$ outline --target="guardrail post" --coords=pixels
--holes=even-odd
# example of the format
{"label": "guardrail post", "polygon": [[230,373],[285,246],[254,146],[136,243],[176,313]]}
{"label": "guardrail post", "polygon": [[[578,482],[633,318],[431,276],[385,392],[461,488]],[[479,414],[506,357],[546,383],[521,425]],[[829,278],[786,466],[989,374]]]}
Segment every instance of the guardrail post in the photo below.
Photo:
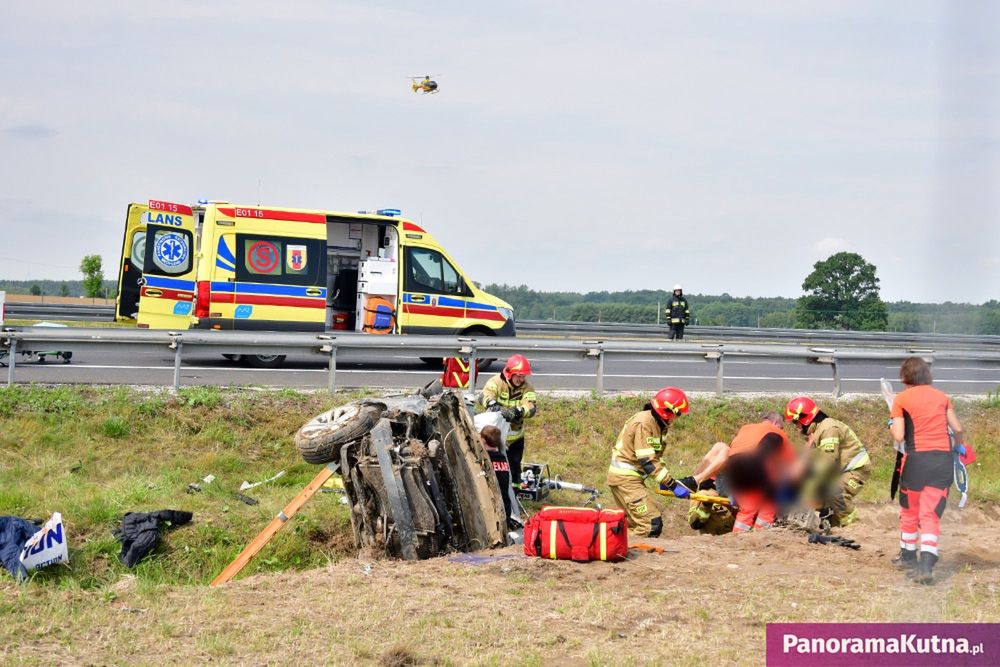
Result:
{"label": "guardrail post", "polygon": [[180,369],[182,353],[183,341],[181,340],[176,340],[172,345],[175,349],[174,361],[173,390],[174,394],[179,393],[180,383]]}
{"label": "guardrail post", "polygon": [[720,345],[717,349],[708,350],[705,355],[706,359],[716,359],[716,395],[720,397],[724,394],[724,353]]}
{"label": "guardrail post", "polygon": [[14,383],[17,348],[17,339],[13,337],[10,341],[9,356],[8,375],[8,379],[7,383],[8,387],[12,387]]}
{"label": "guardrail post", "polygon": [[830,356],[830,362],[832,367],[833,377],[833,398],[835,399],[839,398],[841,391],[841,380],[838,363],[835,354]]}
{"label": "guardrail post", "polygon": [[329,362],[328,385],[329,394],[334,395],[336,392],[336,377],[337,363],[336,359],[337,349],[335,345],[330,345],[329,354],[330,355]]}
{"label": "guardrail post", "polygon": [[586,352],[586,356],[595,357],[597,362],[596,371],[596,391],[599,396],[604,393],[604,350],[601,341],[585,341],[585,344],[594,345],[594,347],[588,348]]}
{"label": "guardrail post", "polygon": [[319,348],[319,352],[325,352],[329,353],[328,378],[328,390],[331,395],[334,395],[336,391],[336,375],[337,365],[336,358],[337,350],[334,336],[320,335],[317,338],[325,343]]}

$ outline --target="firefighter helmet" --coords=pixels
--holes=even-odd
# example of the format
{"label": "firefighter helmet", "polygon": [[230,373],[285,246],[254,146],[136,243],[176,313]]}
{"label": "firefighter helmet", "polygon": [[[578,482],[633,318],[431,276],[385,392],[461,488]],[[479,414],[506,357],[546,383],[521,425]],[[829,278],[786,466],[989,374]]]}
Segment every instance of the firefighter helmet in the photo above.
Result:
{"label": "firefighter helmet", "polygon": [[681,389],[674,387],[661,388],[651,400],[650,403],[655,413],[663,420],[669,421],[682,414],[688,413],[689,409],[689,405],[688,400],[685,394]]}
{"label": "firefighter helmet", "polygon": [[529,361],[523,355],[515,354],[508,359],[502,371],[504,377],[509,380],[512,375],[517,374],[525,376],[531,375],[532,371]]}
{"label": "firefighter helmet", "polygon": [[681,284],[675,284],[673,288],[673,291],[683,291],[682,288]]}
{"label": "firefighter helmet", "polygon": [[799,396],[789,401],[786,407],[785,420],[797,423],[803,426],[808,426],[812,423],[819,411],[818,407],[814,400],[806,396]]}

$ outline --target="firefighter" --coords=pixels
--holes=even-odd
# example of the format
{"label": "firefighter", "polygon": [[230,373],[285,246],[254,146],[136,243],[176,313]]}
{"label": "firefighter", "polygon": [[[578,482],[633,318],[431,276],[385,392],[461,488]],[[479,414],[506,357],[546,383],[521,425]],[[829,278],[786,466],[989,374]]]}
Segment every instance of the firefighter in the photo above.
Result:
{"label": "firefighter", "polygon": [[[688,521],[691,528],[705,534],[720,535],[732,532],[735,520],[736,509],[732,500],[728,504],[709,500],[692,499],[689,506]],[[694,475],[704,475],[705,479],[699,483],[698,492],[707,496],[725,497],[729,493],[721,473],[728,459],[729,443],[716,442],[694,470]]]}
{"label": "firefighter", "polygon": [[683,295],[682,285],[675,284],[667,309],[667,315],[670,328],[670,340],[679,340],[683,339],[684,327],[690,322],[690,311],[687,300]]}
{"label": "firefighter", "polygon": [[723,474],[727,485],[738,506],[738,511],[732,531],[738,533],[771,528],[777,515],[779,498],[796,479],[799,474],[795,453],[787,436],[781,427],[782,423],[781,417],[775,412],[763,414],[761,421],[743,426],[736,435],[729,448],[728,459]]}
{"label": "firefighter", "polygon": [[811,457],[810,468],[818,487],[821,506],[820,517],[829,519],[832,526],[845,526],[857,520],[857,512],[854,499],[871,474],[870,458],[864,446],[851,427],[826,415],[809,396],[799,396],[788,402],[785,413],[785,420],[798,425],[806,437]]}
{"label": "firefighter", "polygon": [[647,476],[663,490],[671,490],[678,498],[686,498],[699,485],[695,476],[674,480],[660,459],[669,425],[676,417],[689,411],[688,400],[683,391],[675,387],[667,387],[659,391],[642,410],[627,420],[612,451],[607,483],[618,506],[626,512],[630,534],[637,536],[659,537],[663,526],[661,514],[645,484]]}
{"label": "firefighter", "polygon": [[532,372],[530,364],[524,356],[517,353],[508,359],[501,373],[488,380],[478,400],[477,407],[478,411],[499,411],[510,424],[510,430],[507,436],[506,453],[510,466],[511,480],[515,489],[520,485],[521,465],[524,449],[525,418],[533,418],[537,411],[537,396],[534,388],[527,378]]}
{"label": "firefighter", "polygon": [[[906,445],[899,482],[900,500],[900,554],[893,562],[898,566],[909,569],[918,583],[932,584],[934,567],[939,557],[939,521],[945,508],[949,490],[954,480],[953,444],[963,443],[966,436],[956,415],[950,397],[932,386],[932,378],[928,364],[920,357],[910,357],[903,361],[899,376],[907,389],[895,396],[891,408],[889,425],[893,439]],[[920,544],[919,561],[917,554],[918,539]]]}

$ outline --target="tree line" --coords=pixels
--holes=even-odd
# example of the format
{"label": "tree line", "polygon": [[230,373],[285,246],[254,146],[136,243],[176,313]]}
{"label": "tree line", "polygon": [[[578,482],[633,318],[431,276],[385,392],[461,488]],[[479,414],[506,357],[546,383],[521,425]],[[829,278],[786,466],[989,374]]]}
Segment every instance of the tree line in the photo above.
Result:
{"label": "tree line", "polygon": [[[803,294],[800,298],[772,297],[734,297],[729,294],[686,294],[692,313],[692,325],[776,328],[817,328],[987,335],[1000,335],[1000,301],[992,300],[980,305],[948,302],[943,303],[883,302],[879,295],[879,283],[874,266],[855,253],[841,252],[817,263],[802,284]],[[672,293],[668,290],[636,290],[612,292],[541,292],[524,285],[490,284],[482,288],[510,303],[519,319],[656,324],[659,307],[659,322],[666,323],[663,311]]]}

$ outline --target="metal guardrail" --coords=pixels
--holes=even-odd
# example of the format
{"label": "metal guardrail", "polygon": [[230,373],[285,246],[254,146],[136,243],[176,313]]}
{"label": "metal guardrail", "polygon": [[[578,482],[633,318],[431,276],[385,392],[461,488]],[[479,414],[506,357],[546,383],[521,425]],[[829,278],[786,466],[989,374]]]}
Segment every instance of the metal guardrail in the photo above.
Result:
{"label": "metal guardrail", "polygon": [[0,352],[6,352],[8,364],[7,386],[15,383],[18,350],[37,348],[109,346],[120,352],[161,345],[174,351],[173,389],[179,390],[181,361],[185,352],[251,355],[273,355],[295,353],[317,354],[329,359],[328,387],[332,394],[336,389],[337,362],[366,361],[379,354],[414,358],[463,356],[471,358],[473,365],[478,359],[501,358],[519,352],[532,359],[566,361],[593,360],[596,392],[604,391],[604,364],[608,357],[628,361],[646,360],[652,357],[673,358],[701,358],[714,366],[716,395],[722,395],[725,389],[725,360],[744,358],[782,359],[829,365],[832,372],[834,398],[841,394],[840,362],[864,360],[898,361],[917,354],[931,363],[939,359],[1000,363],[1000,352],[951,350],[892,349],[844,349],[783,345],[740,345],[629,341],[622,340],[600,341],[517,338],[374,335],[349,333],[304,333],[141,330],[137,329],[27,328],[0,331]]}
{"label": "metal guardrail", "polygon": [[[976,336],[970,335],[899,332],[869,332],[829,330],[778,329],[741,327],[701,326],[687,326],[685,332],[687,339],[697,343],[739,341],[753,341],[808,345],[887,346],[953,347],[969,349],[1000,350],[1000,336]],[[604,323],[561,321],[518,320],[517,327],[518,335],[556,337],[666,339],[669,335],[669,327],[665,325],[626,323]],[[69,321],[114,320],[114,306],[80,304],[9,303],[6,310],[8,318],[31,319],[55,319]]]}

